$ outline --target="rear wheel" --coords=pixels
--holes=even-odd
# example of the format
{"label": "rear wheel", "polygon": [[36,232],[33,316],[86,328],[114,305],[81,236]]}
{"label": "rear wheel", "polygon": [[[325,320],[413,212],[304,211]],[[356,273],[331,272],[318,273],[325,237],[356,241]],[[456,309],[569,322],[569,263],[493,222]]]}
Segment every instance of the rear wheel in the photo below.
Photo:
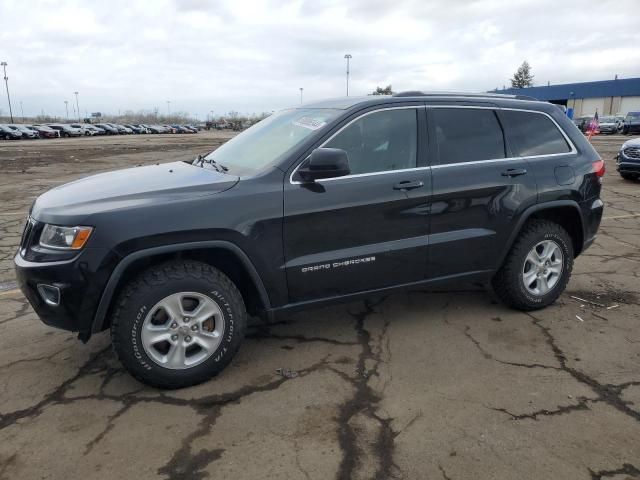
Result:
{"label": "rear wheel", "polygon": [[162,388],[180,388],[198,384],[209,379],[222,371],[234,356],[243,340],[246,322],[246,311],[241,294],[228,277],[218,270],[206,264],[193,261],[176,261],[150,268],[128,284],[118,299],[111,321],[111,331],[113,347],[122,364],[135,378],[149,385]]}
{"label": "rear wheel", "polygon": [[572,241],[567,232],[558,224],[545,220],[531,220],[523,229],[507,256],[503,265],[493,279],[494,289],[503,302],[514,308],[525,311],[543,308],[555,302],[567,285],[572,271],[574,255]]}

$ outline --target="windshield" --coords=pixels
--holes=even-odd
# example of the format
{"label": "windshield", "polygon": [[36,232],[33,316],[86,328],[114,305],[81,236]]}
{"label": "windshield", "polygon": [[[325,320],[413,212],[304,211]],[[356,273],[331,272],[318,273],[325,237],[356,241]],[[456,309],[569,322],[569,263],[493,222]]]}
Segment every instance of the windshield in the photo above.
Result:
{"label": "windshield", "polygon": [[630,112],[627,114],[627,118],[630,119],[640,119],[640,112]]}
{"label": "windshield", "polygon": [[607,116],[601,118],[601,123],[613,123],[617,122],[615,117]]}
{"label": "windshield", "polygon": [[340,115],[341,110],[331,109],[290,109],[273,114],[232,139],[207,156],[205,160],[213,160],[217,163],[229,169],[233,174],[241,175],[252,175],[272,164],[280,157],[299,144],[316,131],[322,128]]}

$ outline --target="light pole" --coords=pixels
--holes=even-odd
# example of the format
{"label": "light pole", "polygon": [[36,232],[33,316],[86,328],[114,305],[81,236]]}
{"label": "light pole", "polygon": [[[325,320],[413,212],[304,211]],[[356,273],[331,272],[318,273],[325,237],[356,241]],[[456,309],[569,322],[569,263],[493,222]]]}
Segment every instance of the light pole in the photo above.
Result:
{"label": "light pole", "polygon": [[350,64],[350,60],[353,56],[350,54],[345,54],[344,58],[347,60],[346,80],[346,95],[349,96],[349,75],[350,71],[349,68]]}
{"label": "light pole", "polygon": [[299,88],[300,92],[300,102],[302,105],[303,101],[303,89],[304,91],[303,87],[301,87]]}
{"label": "light pole", "polygon": [[25,123],[25,119],[23,107],[23,103],[22,101],[18,102],[20,103],[21,112],[22,116],[22,123]]}
{"label": "light pole", "polygon": [[66,100],[64,101],[66,112],[66,117],[67,121],[69,120],[68,103],[68,101]]}
{"label": "light pole", "polygon": [[77,91],[74,92],[76,99],[76,106],[78,118],[78,122],[81,123],[80,114],[79,104],[78,97],[79,92]]}
{"label": "light pole", "polygon": [[8,78],[6,72],[7,62],[2,61],[4,62],[0,62],[0,64],[3,68],[4,72],[4,78],[5,82],[8,101],[9,108],[10,112],[11,122],[13,123],[14,121],[12,113],[12,109],[11,105],[9,92],[8,85]]}
{"label": "light pole", "polygon": [[172,103],[168,100],[166,101],[167,105],[167,108],[168,116],[170,116],[170,103]]}

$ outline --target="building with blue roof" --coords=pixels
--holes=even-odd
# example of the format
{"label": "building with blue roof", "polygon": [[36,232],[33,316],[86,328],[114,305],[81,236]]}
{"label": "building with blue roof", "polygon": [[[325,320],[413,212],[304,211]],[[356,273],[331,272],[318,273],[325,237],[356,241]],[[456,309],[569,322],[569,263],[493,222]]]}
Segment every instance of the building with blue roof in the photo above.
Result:
{"label": "building with blue roof", "polygon": [[496,89],[492,92],[498,93],[523,95],[565,106],[571,112],[573,117],[586,116],[592,116],[597,111],[599,115],[625,115],[631,111],[640,111],[640,78],[616,79],[610,80],[530,87],[524,88],[509,88],[500,90]]}

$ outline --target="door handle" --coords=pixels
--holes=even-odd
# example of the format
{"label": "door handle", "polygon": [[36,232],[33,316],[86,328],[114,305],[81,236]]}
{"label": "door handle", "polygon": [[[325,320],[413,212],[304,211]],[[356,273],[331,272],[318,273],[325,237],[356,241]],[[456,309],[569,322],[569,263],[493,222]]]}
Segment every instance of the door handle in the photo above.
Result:
{"label": "door handle", "polygon": [[419,188],[424,186],[424,182],[420,181],[403,181],[398,183],[392,188],[395,190],[401,190],[405,191],[414,189]]}
{"label": "door handle", "polygon": [[502,172],[501,175],[507,177],[514,177],[523,175],[527,174],[527,170],[523,168],[518,168],[520,169],[508,169]]}

